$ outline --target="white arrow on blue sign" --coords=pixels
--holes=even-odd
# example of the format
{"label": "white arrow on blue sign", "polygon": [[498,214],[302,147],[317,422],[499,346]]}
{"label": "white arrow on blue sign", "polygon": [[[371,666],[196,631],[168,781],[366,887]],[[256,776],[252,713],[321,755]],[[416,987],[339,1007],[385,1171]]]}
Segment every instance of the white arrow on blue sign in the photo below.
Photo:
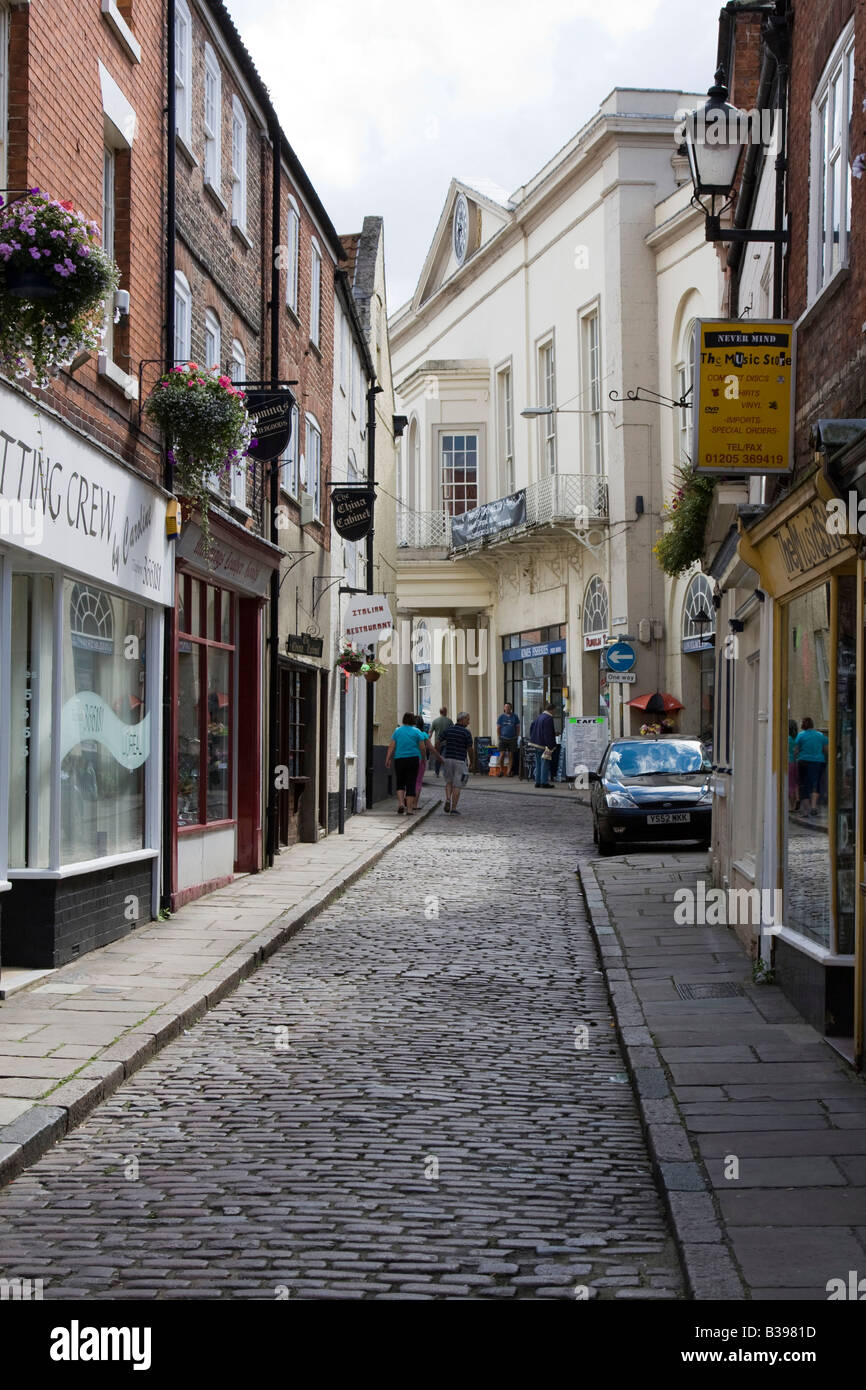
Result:
{"label": "white arrow on blue sign", "polygon": [[623,641],[617,641],[606,650],[606,660],[608,669],[615,672],[627,672],[634,666],[636,659],[636,653],[634,647]]}

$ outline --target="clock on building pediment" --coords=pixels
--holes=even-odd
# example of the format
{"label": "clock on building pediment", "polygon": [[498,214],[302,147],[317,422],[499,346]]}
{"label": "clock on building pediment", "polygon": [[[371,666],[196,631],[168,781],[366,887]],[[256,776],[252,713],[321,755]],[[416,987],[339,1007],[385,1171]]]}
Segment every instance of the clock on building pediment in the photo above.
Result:
{"label": "clock on building pediment", "polygon": [[469,246],[469,208],[465,195],[460,193],[455,202],[452,229],[453,247],[455,256],[459,265],[464,264]]}

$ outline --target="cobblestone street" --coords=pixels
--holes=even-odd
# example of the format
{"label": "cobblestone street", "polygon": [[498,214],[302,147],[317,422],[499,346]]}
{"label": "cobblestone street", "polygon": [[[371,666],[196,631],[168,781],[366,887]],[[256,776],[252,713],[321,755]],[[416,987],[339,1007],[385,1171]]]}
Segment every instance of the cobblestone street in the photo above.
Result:
{"label": "cobblestone street", "polygon": [[[44,1279],[44,1298],[570,1298],[578,1285],[600,1299],[682,1298],[682,1277],[654,1183],[574,872],[579,852],[591,852],[590,813],[570,800],[532,790],[500,796],[474,779],[462,802],[459,822],[437,811],[231,995],[127,1082],[82,1124],[0,1194],[1,1274]],[[429,775],[425,798],[442,794]]]}

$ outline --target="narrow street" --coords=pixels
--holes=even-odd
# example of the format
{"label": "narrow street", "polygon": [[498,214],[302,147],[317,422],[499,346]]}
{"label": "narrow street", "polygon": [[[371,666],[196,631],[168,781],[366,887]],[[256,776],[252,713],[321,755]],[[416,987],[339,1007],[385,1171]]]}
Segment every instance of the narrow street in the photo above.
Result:
{"label": "narrow street", "polygon": [[[654,1184],[574,871],[578,854],[592,851],[589,814],[568,797],[522,790],[506,795],[473,781],[455,821],[437,811],[207,1016],[125,1083],[82,1124],[0,1194],[4,1271],[44,1279],[44,1299],[509,1298],[682,1298],[681,1271]],[[430,776],[424,798],[442,794]]]}

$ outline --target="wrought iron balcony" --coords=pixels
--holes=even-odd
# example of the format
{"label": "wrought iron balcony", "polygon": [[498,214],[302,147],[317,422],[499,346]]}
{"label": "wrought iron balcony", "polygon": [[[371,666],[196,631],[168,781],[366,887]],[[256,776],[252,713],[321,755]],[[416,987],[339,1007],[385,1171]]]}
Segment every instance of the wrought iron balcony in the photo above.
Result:
{"label": "wrought iron balcony", "polygon": [[532,483],[512,496],[481,505],[453,519],[445,508],[433,511],[416,511],[401,504],[397,513],[398,546],[407,548],[459,550],[486,541],[493,544],[497,539],[510,538],[533,527],[553,524],[570,525],[579,528],[593,522],[608,520],[609,510],[607,478],[603,475],[589,474],[555,474]]}

